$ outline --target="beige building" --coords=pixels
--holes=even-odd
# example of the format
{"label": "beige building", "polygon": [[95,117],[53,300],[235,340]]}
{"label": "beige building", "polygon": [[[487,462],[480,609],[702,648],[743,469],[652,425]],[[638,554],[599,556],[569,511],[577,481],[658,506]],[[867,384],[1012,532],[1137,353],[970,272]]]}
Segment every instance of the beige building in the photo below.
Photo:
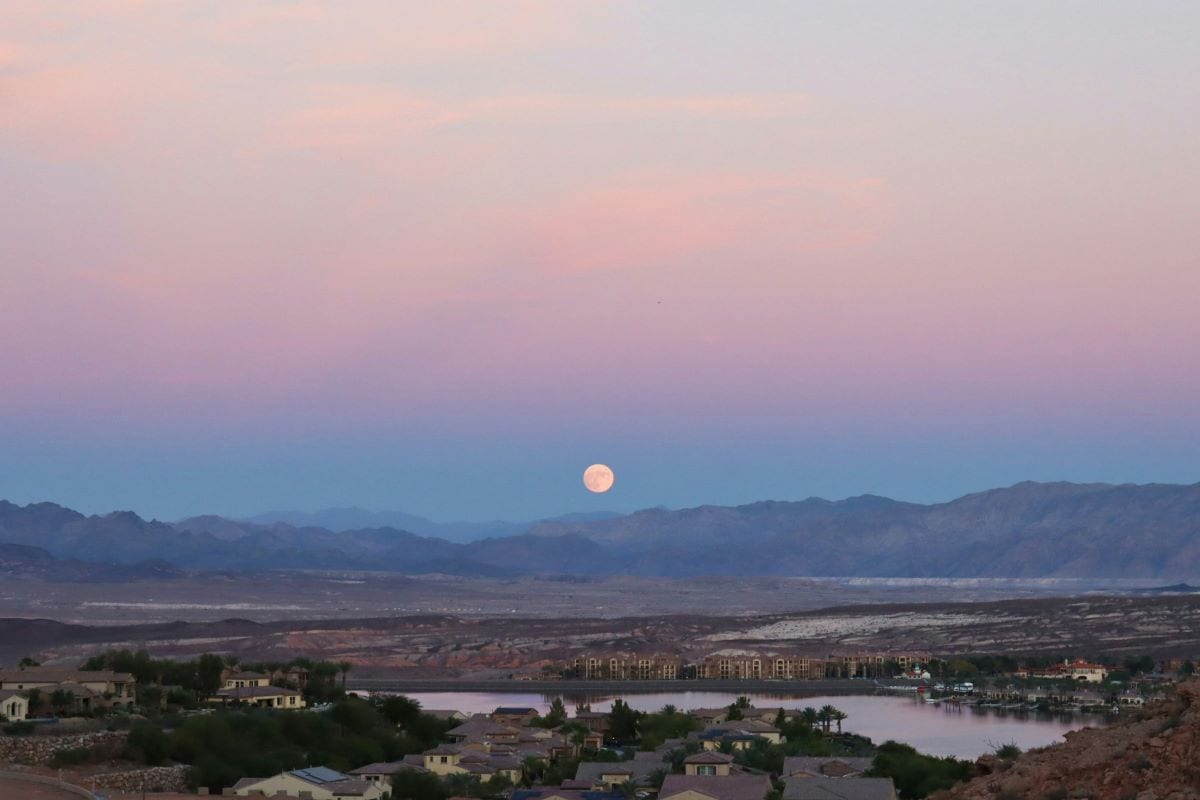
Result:
{"label": "beige building", "polygon": [[306,704],[302,694],[298,690],[265,685],[253,685],[239,688],[226,688],[219,690],[216,696],[209,698],[209,702],[227,705],[239,704],[287,710],[302,710]]}
{"label": "beige building", "polygon": [[763,800],[772,787],[770,780],[764,775],[735,774],[726,776],[669,775],[664,782],[658,796],[660,800]]}
{"label": "beige building", "polygon": [[487,746],[480,744],[469,744],[465,745],[442,745],[423,753],[424,769],[429,772],[441,776],[456,774],[467,774],[477,777],[483,782],[499,775],[504,776],[514,783],[520,780],[522,776],[521,761],[519,757],[506,753],[492,753]]}
{"label": "beige building", "polygon": [[0,720],[12,722],[25,720],[28,716],[29,710],[28,699],[16,691],[5,690],[0,692]]}
{"label": "beige building", "polygon": [[27,694],[30,689],[37,689],[44,695],[48,695],[59,689],[74,693],[82,708],[103,707],[133,707],[135,700],[135,678],[130,674],[104,670],[92,671],[37,667],[20,670],[0,671],[0,691],[13,691]]}
{"label": "beige building", "polygon": [[716,752],[702,752],[687,757],[684,761],[684,775],[696,775],[717,777],[731,775],[734,759],[732,755]]}
{"label": "beige building", "polygon": [[240,688],[262,686],[267,686],[271,685],[271,681],[270,676],[254,672],[242,672],[227,670],[222,673],[222,684],[223,688]]}
{"label": "beige building", "polygon": [[590,656],[575,658],[570,667],[575,676],[582,679],[605,680],[675,680],[679,678],[683,663],[678,656],[661,654],[645,655],[616,654],[605,657]]}
{"label": "beige building", "polygon": [[390,790],[386,787],[323,767],[315,767],[287,772],[266,779],[246,778],[238,781],[232,788],[234,796],[266,796],[307,797],[313,800],[383,800],[390,797]]}

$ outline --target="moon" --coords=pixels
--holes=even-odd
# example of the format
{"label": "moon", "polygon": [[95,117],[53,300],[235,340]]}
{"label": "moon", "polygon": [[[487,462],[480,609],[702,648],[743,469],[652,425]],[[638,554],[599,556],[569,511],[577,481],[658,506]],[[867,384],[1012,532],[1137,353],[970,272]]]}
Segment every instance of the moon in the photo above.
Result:
{"label": "moon", "polygon": [[590,492],[599,494],[609,491],[615,483],[615,477],[612,469],[605,464],[592,464],[583,472],[583,484]]}

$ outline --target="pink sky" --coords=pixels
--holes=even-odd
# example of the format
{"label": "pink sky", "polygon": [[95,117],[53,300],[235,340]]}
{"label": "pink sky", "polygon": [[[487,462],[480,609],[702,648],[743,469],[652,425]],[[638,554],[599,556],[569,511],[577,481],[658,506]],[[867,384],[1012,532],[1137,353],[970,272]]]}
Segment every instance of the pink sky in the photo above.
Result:
{"label": "pink sky", "polygon": [[[389,437],[402,449],[405,430],[445,431],[501,449],[527,435],[546,448],[583,430],[629,447],[651,435],[672,441],[875,436],[873,448],[891,448],[891,435],[936,436],[949,424],[984,443],[1065,431],[1091,445],[1109,436],[1200,442],[1200,277],[1196,241],[1200,60],[1193,39],[1200,17],[1193,3],[834,4],[675,2],[37,2],[7,3],[0,38],[0,433],[67,449],[99,432],[201,444],[214,434],[278,444],[295,435]],[[1004,476],[1092,477],[1083,458],[1073,469],[1009,460]],[[70,494],[80,477],[14,483],[16,494]],[[816,488],[836,493],[906,488],[883,477]],[[1149,469],[1122,475],[1117,452],[1103,476],[1150,480]],[[1183,462],[1171,461],[1163,479],[1186,478]],[[406,498],[369,496],[362,503],[403,505]]]}

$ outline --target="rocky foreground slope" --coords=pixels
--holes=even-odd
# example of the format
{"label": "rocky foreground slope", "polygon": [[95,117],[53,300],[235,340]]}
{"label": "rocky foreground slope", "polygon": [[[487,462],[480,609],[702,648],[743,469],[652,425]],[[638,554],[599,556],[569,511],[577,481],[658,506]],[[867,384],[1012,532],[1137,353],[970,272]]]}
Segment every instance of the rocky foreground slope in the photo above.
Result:
{"label": "rocky foreground slope", "polygon": [[1100,729],[1087,729],[1067,734],[1065,743],[1029,752],[1011,761],[984,759],[979,767],[990,772],[967,783],[933,796],[934,800],[983,800],[1073,798],[1096,800],[1195,800],[1200,797],[1200,679],[1181,684],[1176,695],[1112,726]]}

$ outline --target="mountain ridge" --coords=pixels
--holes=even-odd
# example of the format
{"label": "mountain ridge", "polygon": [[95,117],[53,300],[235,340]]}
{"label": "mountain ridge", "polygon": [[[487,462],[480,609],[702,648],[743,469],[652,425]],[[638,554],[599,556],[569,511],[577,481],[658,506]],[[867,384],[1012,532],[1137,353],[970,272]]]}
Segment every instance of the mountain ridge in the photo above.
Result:
{"label": "mountain ridge", "polygon": [[20,507],[0,500],[0,541],[42,547],[55,557],[127,565],[156,558],[183,569],[283,569],[328,568],[491,576],[522,574],[637,575],[675,577],[703,575],[917,577],[1119,577],[1185,579],[1200,576],[1200,485],[1024,483],[973,493],[947,502],[925,505],[866,494],[841,500],[762,501],[736,506],[703,505],[684,509],[649,508],[618,517],[595,519],[564,517],[534,523],[526,532],[460,543],[387,526],[338,531],[317,527],[250,523],[209,515],[169,524],[122,512],[87,516],[49,502]]}

